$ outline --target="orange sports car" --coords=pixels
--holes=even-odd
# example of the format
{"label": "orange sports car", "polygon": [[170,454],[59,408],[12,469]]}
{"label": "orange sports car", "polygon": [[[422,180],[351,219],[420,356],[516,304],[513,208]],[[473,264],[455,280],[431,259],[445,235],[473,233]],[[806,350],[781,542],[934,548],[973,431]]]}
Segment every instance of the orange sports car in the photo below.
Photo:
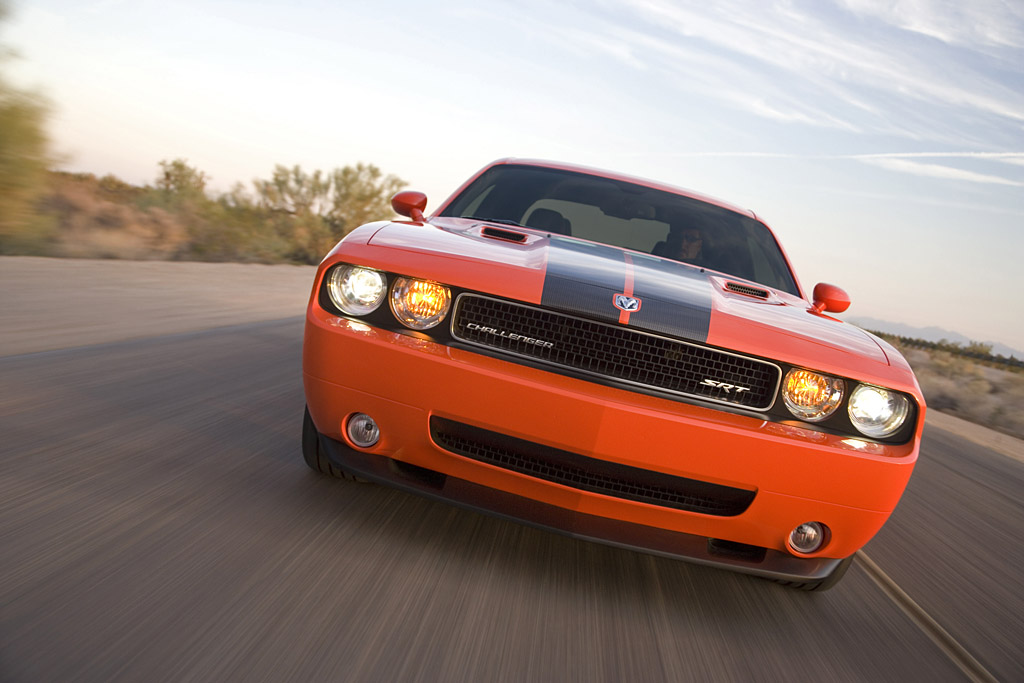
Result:
{"label": "orange sports car", "polygon": [[391,200],[395,211],[408,219],[363,224],[341,240],[319,265],[307,311],[303,357],[306,402],[302,444],[306,464],[325,475],[369,480],[583,539],[752,574],[810,590],[832,587],[894,510],[917,459],[926,405],[912,371],[898,351],[881,339],[829,315],[846,309],[850,300],[840,288],[821,283],[808,298],[771,230],[751,212],[669,185],[566,164],[503,159],[482,169],[428,217],[423,193],[402,191]]}

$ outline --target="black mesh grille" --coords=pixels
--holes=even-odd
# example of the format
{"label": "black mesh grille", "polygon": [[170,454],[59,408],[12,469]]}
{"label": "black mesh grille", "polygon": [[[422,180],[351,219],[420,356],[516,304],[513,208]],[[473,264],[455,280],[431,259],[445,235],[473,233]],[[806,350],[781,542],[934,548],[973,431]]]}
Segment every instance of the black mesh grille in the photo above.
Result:
{"label": "black mesh grille", "polygon": [[718,516],[735,516],[746,510],[755,497],[755,492],[631,467],[587,457],[445,419],[432,417],[430,422],[433,439],[438,446],[455,454],[515,472],[576,489],[659,506]]}
{"label": "black mesh grille", "polygon": [[737,283],[731,282],[726,283],[726,289],[735,292],[763,299],[767,299],[770,293],[766,290]]}
{"label": "black mesh grille", "polygon": [[779,368],[769,363],[624,327],[587,320],[527,305],[475,295],[461,295],[452,324],[452,333],[455,338],[590,374],[652,388],[760,410],[771,406],[779,380]]}

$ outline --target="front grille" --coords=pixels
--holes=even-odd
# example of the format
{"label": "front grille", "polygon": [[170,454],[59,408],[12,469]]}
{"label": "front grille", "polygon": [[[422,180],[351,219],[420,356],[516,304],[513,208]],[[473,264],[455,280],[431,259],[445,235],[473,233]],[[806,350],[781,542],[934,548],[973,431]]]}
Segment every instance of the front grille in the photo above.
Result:
{"label": "front grille", "polygon": [[576,489],[642,503],[717,516],[735,516],[745,511],[754,499],[755,492],[603,461],[438,417],[432,417],[430,423],[432,438],[439,447],[458,455],[504,469]]}
{"label": "front grille", "polygon": [[781,374],[780,369],[771,363],[624,327],[589,320],[519,303],[463,293],[458,299],[452,325],[452,335],[457,339],[541,362],[549,363],[588,374],[660,390],[758,410],[766,410],[772,404]]}

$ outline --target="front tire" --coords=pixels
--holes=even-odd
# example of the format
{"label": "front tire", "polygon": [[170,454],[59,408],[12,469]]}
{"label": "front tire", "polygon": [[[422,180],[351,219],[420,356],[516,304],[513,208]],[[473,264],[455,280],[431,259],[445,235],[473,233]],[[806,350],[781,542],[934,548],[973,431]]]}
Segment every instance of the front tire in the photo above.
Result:
{"label": "front tire", "polygon": [[355,476],[337,467],[330,462],[320,443],[319,434],[312,420],[307,406],[304,413],[302,435],[302,451],[305,462],[311,469],[321,474],[350,481],[358,481]]}

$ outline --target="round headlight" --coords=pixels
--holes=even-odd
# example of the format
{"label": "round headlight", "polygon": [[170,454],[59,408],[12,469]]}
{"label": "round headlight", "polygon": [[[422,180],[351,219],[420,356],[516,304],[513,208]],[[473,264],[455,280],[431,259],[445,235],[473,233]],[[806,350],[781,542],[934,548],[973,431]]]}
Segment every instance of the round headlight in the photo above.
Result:
{"label": "round headlight", "polygon": [[449,289],[437,283],[409,278],[397,277],[391,290],[391,308],[396,318],[404,325],[415,330],[423,330],[431,328],[443,321],[450,307],[451,297]]}
{"label": "round headlight", "polygon": [[891,435],[903,425],[909,412],[909,402],[906,396],[883,388],[861,384],[853,392],[849,400],[848,412],[852,423],[859,431],[867,436],[879,438]]}
{"label": "round headlight", "polygon": [[845,386],[843,380],[807,370],[794,368],[789,371],[784,379],[782,393],[785,406],[796,416],[811,423],[823,420],[833,413],[842,401]]}
{"label": "round headlight", "polygon": [[327,287],[331,301],[343,312],[350,315],[365,315],[377,309],[383,303],[387,289],[386,277],[378,271],[351,265],[336,267],[328,276]]}

